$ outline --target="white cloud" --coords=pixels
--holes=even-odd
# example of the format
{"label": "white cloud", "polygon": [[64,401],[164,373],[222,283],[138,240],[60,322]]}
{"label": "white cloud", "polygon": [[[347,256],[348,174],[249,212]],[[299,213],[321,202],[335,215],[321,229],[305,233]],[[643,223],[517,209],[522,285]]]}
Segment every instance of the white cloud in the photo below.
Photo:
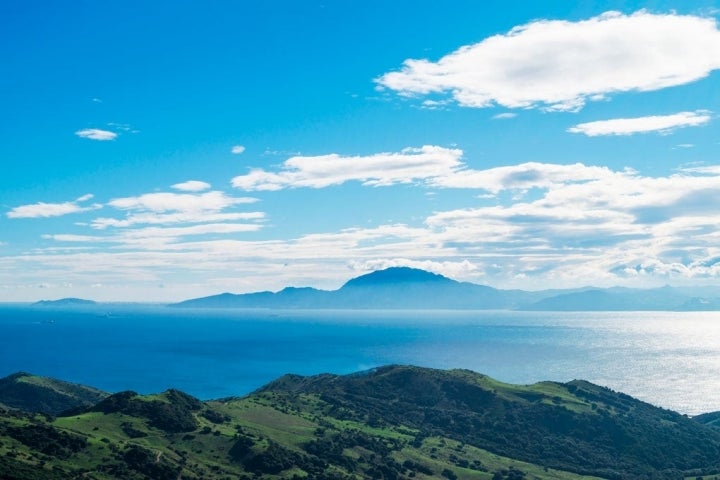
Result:
{"label": "white cloud", "polygon": [[79,204],[85,202],[93,198],[92,194],[86,194],[73,201],[58,203],[47,203],[43,202],[15,207],[7,213],[7,218],[43,218],[61,216],[69,214],[83,212],[98,209],[103,206],[96,204],[85,206]]}
{"label": "white cloud", "polygon": [[463,169],[453,172],[449,175],[433,178],[430,183],[435,186],[450,188],[470,188],[481,189],[496,194],[504,190],[527,190],[533,188],[547,188],[568,182],[583,183],[604,178],[611,178],[617,175],[606,167],[589,166],[579,163],[568,165],[530,162],[516,165],[496,167],[484,170]]}
{"label": "white cloud", "polygon": [[[185,193],[161,192],[114,199],[106,205],[128,212],[123,218],[103,217],[96,218],[90,222],[90,227],[96,230],[104,230],[108,228],[128,228],[144,225],[143,229],[134,228],[129,232],[153,232],[153,237],[176,237],[179,232],[200,232],[204,226],[215,225],[216,230],[208,233],[229,233],[258,230],[265,217],[265,212],[225,212],[224,210],[237,206],[257,202],[256,198],[229,196],[220,191]],[[172,186],[177,189],[191,191],[209,188],[209,183],[190,181]],[[126,240],[133,237],[134,233],[128,233],[114,239]],[[183,227],[168,228],[167,225],[176,225],[178,224],[200,224]],[[225,223],[239,220],[250,221],[254,223],[245,224]],[[150,225],[158,225],[164,227],[147,227]],[[161,230],[169,233],[160,235]],[[222,231],[216,229],[227,229]]]}
{"label": "white cloud", "polygon": [[387,73],[376,80],[379,85],[407,96],[448,93],[462,106],[481,108],[500,105],[510,108],[541,108],[549,110],[574,111],[581,109],[588,100],[597,101],[619,92],[650,91],[689,83],[705,77],[720,67],[720,33],[714,19],[695,16],[671,14],[656,14],[640,11],[629,16],[612,11],[580,22],[540,20],[516,27],[506,34],[490,37],[476,44],[464,46],[436,61],[407,59],[400,71]]}
{"label": "white cloud", "polygon": [[503,113],[497,114],[492,117],[492,119],[497,119],[501,120],[506,119],[511,119],[516,117],[518,115],[515,113],[509,112],[505,112]]}
{"label": "white cloud", "polygon": [[46,240],[58,242],[55,248],[36,249],[16,256],[0,255],[0,284],[38,284],[38,271],[48,283],[103,284],[112,293],[117,285],[135,289],[134,299],[151,297],[150,285],[166,284],[159,298],[178,299],[227,291],[275,290],[290,285],[336,288],[349,278],[348,267],[358,272],[401,265],[426,269],[455,279],[511,288],[573,287],[581,284],[646,286],[686,282],[716,282],[720,275],[720,166],[692,164],[667,176],[649,177],[629,169],[619,170],[577,163],[571,165],[529,163],[479,170],[446,168],[441,175],[422,179],[436,188],[473,188],[495,195],[458,208],[437,211],[415,225],[389,224],[310,233],[283,240],[256,240],[251,233],[265,227],[263,212],[237,212],[225,210],[237,206],[220,191],[207,198],[189,200],[184,196],[201,197],[213,192],[163,194],[171,197],[136,196],[121,200],[127,217],[99,219],[89,225],[97,229],[118,227],[86,236],[75,231],[44,236]]}
{"label": "white cloud", "polygon": [[59,242],[80,243],[108,243],[117,244],[125,248],[148,250],[163,249],[187,236],[222,235],[257,231],[263,226],[257,223],[205,223],[201,224],[178,227],[150,227],[122,230],[107,236],[93,235],[59,234],[44,234],[42,238]]}
{"label": "white cloud", "polygon": [[240,145],[236,145],[231,148],[231,153],[234,154],[242,154],[245,150],[246,149],[244,146]]}
{"label": "white cloud", "polygon": [[[720,249],[716,246],[720,236],[720,201],[715,193],[720,189],[720,167],[702,167],[687,169],[667,177],[644,177],[631,170],[615,172],[600,167],[595,178],[588,178],[595,167],[574,167],[579,174],[573,179],[572,169],[558,171],[556,165],[535,165],[533,170],[563,173],[544,185],[547,190],[535,201],[518,200],[508,204],[439,212],[427,218],[426,223],[434,239],[447,247],[457,248],[455,255],[469,258],[483,270],[504,283],[514,278],[525,287],[535,279],[566,287],[589,283],[611,285],[628,282],[641,271],[650,282],[663,283],[672,280],[720,278],[720,265],[712,259],[720,257]],[[496,275],[488,264],[492,257],[500,259]],[[514,182],[500,180],[500,190],[516,186]]]}
{"label": "white cloud", "polygon": [[447,106],[450,102],[447,100],[428,100],[423,101],[421,105],[422,109],[433,110],[437,110],[442,109]]}
{"label": "white cloud", "polygon": [[119,198],[111,200],[107,205],[123,210],[130,210],[154,212],[158,213],[167,212],[186,212],[190,213],[211,212],[218,212],[233,205],[253,203],[258,200],[254,198],[229,196],[220,191],[212,191],[198,194],[164,192],[145,194],[139,196]]}
{"label": "white cloud", "polygon": [[90,128],[92,129],[84,129],[76,131],[75,134],[80,137],[99,141],[108,141],[115,140],[118,135],[113,132],[105,130]]}
{"label": "white cloud", "polygon": [[284,162],[279,172],[269,172],[259,169],[251,170],[249,174],[238,176],[232,179],[232,185],[243,190],[279,190],[285,188],[300,187],[321,188],[344,183],[348,181],[359,181],[368,186],[385,186],[403,183],[409,183],[439,176],[448,175],[461,166],[462,150],[427,145],[420,148],[407,148],[397,153],[382,153],[366,156],[341,156],[337,154],[331,154],[311,157],[299,156],[292,157]]}
{"label": "white cloud", "polygon": [[102,242],[108,240],[104,237],[98,236],[81,235],[69,234],[44,234],[41,238],[45,239],[63,242]]}
{"label": "white cloud", "polygon": [[140,229],[126,230],[115,239],[126,244],[138,243],[147,246],[156,246],[156,242],[160,241],[164,242],[168,239],[176,239],[181,237],[214,234],[224,234],[244,232],[253,232],[260,229],[262,225],[256,224],[222,223],[209,223],[205,224],[195,225],[180,227],[165,228],[157,227],[148,227]]}
{"label": "white cloud", "polygon": [[109,227],[120,228],[130,227],[136,225],[166,225],[187,223],[192,223],[223,222],[241,220],[263,220],[266,214],[262,212],[215,213],[203,211],[197,212],[178,212],[166,214],[152,213],[142,213],[129,215],[122,219],[110,218],[96,218],[91,223],[91,227],[95,229],[104,229]]}
{"label": "white cloud", "polygon": [[710,112],[701,110],[693,112],[681,112],[669,115],[614,119],[582,123],[568,129],[567,131],[573,133],[580,133],[590,136],[621,135],[628,135],[640,133],[659,132],[663,134],[667,134],[678,128],[702,126],[708,123],[711,119]]}
{"label": "white cloud", "polygon": [[178,183],[171,186],[173,189],[190,192],[198,192],[206,190],[212,187],[210,184],[200,181],[193,180],[180,183]]}
{"label": "white cloud", "polygon": [[418,260],[406,258],[384,258],[359,261],[349,261],[348,266],[355,271],[364,272],[381,270],[393,267],[407,267],[420,269],[446,276],[453,279],[460,280],[469,276],[475,276],[480,273],[478,267],[467,260],[455,261],[446,261]]}

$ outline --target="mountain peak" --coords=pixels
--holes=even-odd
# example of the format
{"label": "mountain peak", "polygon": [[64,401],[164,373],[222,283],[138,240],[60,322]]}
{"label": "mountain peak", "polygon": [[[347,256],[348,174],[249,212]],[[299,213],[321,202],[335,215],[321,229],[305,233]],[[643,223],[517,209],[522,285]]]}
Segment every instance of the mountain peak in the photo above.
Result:
{"label": "mountain peak", "polygon": [[379,285],[387,285],[407,283],[426,283],[430,282],[435,283],[459,283],[446,277],[423,270],[409,267],[392,267],[382,270],[377,270],[367,274],[351,279],[343,285],[343,288],[350,287],[365,287]]}

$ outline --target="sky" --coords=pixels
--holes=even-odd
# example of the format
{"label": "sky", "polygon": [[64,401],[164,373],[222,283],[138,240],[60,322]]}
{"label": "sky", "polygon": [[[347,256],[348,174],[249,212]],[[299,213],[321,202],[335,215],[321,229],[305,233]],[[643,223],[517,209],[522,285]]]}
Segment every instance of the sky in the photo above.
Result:
{"label": "sky", "polygon": [[6,0],[0,6],[0,301],[15,302],[74,297],[105,301],[167,302],[226,292],[242,293],[296,286],[336,289],[349,279],[382,268],[405,265],[496,288],[538,289],[607,286],[717,285],[720,274],[720,4],[716,1],[525,1],[417,0],[109,1]]}

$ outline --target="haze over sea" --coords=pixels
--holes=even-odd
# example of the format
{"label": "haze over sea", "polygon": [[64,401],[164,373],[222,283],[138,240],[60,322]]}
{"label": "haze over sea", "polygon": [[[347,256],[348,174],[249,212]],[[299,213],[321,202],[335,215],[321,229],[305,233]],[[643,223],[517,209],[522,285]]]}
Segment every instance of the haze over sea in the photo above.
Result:
{"label": "haze over sea", "polygon": [[285,373],[314,374],[326,372],[344,374],[393,363],[433,367],[471,369],[509,383],[530,383],[538,381],[584,379],[618,390],[654,404],[691,415],[720,409],[720,312],[573,312],[448,311],[228,310],[189,310],[147,305],[105,305],[77,308],[55,308],[0,304],[0,377],[20,370],[95,386],[111,392],[130,389],[146,394],[174,387],[204,399],[246,394]]}

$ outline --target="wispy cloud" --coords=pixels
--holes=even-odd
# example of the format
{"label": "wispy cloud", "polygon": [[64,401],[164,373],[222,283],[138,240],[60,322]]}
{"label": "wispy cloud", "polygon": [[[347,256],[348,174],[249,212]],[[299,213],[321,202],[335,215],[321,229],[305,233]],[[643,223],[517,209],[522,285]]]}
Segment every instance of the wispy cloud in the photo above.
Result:
{"label": "wispy cloud", "polygon": [[503,113],[497,114],[492,117],[492,119],[500,120],[516,118],[517,114],[512,112],[505,112]]}
{"label": "wispy cloud", "polygon": [[95,229],[105,229],[109,227],[120,228],[124,228],[139,225],[166,225],[217,222],[224,222],[242,220],[263,220],[266,216],[264,212],[211,213],[204,211],[197,211],[193,212],[179,212],[166,214],[156,213],[144,213],[132,214],[120,219],[108,217],[97,218],[92,220],[91,227]]}
{"label": "wispy cloud", "polygon": [[464,169],[453,172],[449,175],[441,176],[431,179],[431,185],[448,188],[469,188],[480,189],[495,194],[505,190],[528,190],[534,188],[541,188],[546,189],[569,182],[576,183],[584,183],[605,178],[611,178],[618,174],[605,167],[589,166],[580,163],[565,165],[534,162],[529,162],[521,164],[497,167],[482,170]]}
{"label": "wispy cloud", "polygon": [[116,228],[126,228],[138,225],[164,225],[200,223],[204,224],[242,220],[260,221],[265,218],[264,212],[223,212],[227,209],[239,205],[255,203],[259,199],[248,197],[236,197],[230,196],[220,191],[198,192],[211,186],[200,181],[190,181],[179,184],[174,184],[173,188],[193,193],[156,192],[132,197],[125,197],[112,200],[106,205],[127,212],[123,218],[103,217],[94,219],[90,224],[92,228],[102,230],[109,227]]}
{"label": "wispy cloud", "polygon": [[462,106],[481,108],[500,105],[510,108],[542,108],[547,110],[574,111],[581,109],[588,100],[598,100],[619,92],[651,91],[692,82],[705,77],[720,67],[720,33],[714,19],[687,15],[667,14],[661,15],[640,11],[630,15],[611,12],[579,22],[540,20],[514,28],[507,34],[490,37],[476,44],[464,46],[434,62],[428,60],[407,59],[400,71],[387,73],[376,80],[378,85],[408,96],[448,93]]}
{"label": "wispy cloud", "polygon": [[54,217],[93,210],[103,207],[99,204],[85,205],[85,206],[79,204],[85,202],[93,198],[92,194],[86,194],[73,201],[58,203],[47,203],[43,202],[15,207],[7,213],[7,218],[41,218]]}
{"label": "wispy cloud", "polygon": [[234,154],[242,154],[245,150],[246,149],[244,146],[240,145],[236,145],[231,148],[231,153]]}
{"label": "wispy cloud", "polygon": [[301,187],[320,188],[342,184],[349,181],[358,181],[370,186],[383,186],[420,181],[437,176],[449,174],[461,166],[462,150],[427,145],[419,148],[407,148],[395,153],[382,153],[366,156],[342,156],[338,154],[332,154],[317,156],[298,156],[292,157],[284,162],[279,172],[269,172],[258,168],[245,175],[237,176],[232,179],[232,185],[243,190],[279,190],[284,188]]}
{"label": "wispy cloud", "polygon": [[418,260],[409,258],[384,258],[359,261],[351,261],[347,264],[352,270],[362,272],[373,271],[396,267],[408,267],[421,269],[446,276],[454,279],[463,278],[467,278],[481,273],[477,265],[467,260],[449,261]]}
{"label": "wispy cloud", "polygon": [[99,141],[108,141],[115,140],[118,134],[114,132],[106,130],[91,128],[87,129],[82,129],[75,132],[76,135],[82,138]]}
{"label": "wispy cloud", "polygon": [[212,187],[210,184],[200,181],[192,180],[181,183],[178,183],[171,186],[174,189],[182,191],[193,192],[198,192],[207,190]]}
{"label": "wispy cloud", "polygon": [[139,196],[118,198],[110,201],[107,205],[123,210],[129,210],[159,212],[217,212],[233,205],[255,203],[259,199],[248,197],[232,197],[220,191],[211,191],[199,194],[163,192],[144,194]]}
{"label": "wispy cloud", "polygon": [[138,250],[148,250],[155,251],[168,249],[172,250],[173,243],[177,247],[184,248],[182,243],[178,244],[183,238],[211,235],[224,235],[257,231],[263,226],[258,223],[210,223],[171,227],[160,227],[152,226],[120,230],[115,231],[109,235],[43,234],[44,239],[67,243],[95,243],[114,244],[125,249]]}
{"label": "wispy cloud", "polygon": [[711,118],[710,112],[703,110],[692,112],[680,112],[675,114],[658,116],[649,116],[633,118],[622,118],[582,123],[568,129],[567,131],[573,133],[580,133],[590,136],[623,135],[656,132],[667,134],[679,128],[701,126],[710,122]]}

